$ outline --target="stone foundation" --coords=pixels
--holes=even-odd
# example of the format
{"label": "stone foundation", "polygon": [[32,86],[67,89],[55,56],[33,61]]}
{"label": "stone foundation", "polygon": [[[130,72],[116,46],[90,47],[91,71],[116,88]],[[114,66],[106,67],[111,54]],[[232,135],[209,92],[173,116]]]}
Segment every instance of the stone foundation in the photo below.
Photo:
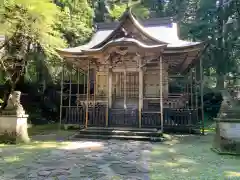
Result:
{"label": "stone foundation", "polygon": [[216,133],[214,141],[214,148],[220,153],[240,154],[240,119],[226,119],[228,120],[220,119],[215,119],[216,121]]}
{"label": "stone foundation", "polygon": [[21,117],[17,117],[14,115],[2,115],[4,116],[0,116],[0,143],[22,143],[22,142],[26,143],[30,141],[28,134],[27,128],[27,121],[28,115],[24,115]]}

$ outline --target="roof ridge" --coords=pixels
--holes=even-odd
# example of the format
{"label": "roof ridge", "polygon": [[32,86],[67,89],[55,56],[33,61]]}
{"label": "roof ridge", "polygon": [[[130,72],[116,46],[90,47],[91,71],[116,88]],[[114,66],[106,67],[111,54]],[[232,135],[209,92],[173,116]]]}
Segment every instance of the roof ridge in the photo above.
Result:
{"label": "roof ridge", "polygon": [[115,21],[113,22],[104,22],[96,23],[96,24],[97,29],[107,29],[111,30],[117,27],[117,25],[121,22]]}
{"label": "roof ridge", "polygon": [[[175,18],[173,17],[162,17],[158,18],[150,18],[145,20],[141,20],[137,19],[137,20],[141,25],[145,27],[146,26],[159,26],[168,24],[176,22]],[[119,25],[120,21],[114,21],[112,22],[104,22],[96,23],[97,29],[114,29]]]}

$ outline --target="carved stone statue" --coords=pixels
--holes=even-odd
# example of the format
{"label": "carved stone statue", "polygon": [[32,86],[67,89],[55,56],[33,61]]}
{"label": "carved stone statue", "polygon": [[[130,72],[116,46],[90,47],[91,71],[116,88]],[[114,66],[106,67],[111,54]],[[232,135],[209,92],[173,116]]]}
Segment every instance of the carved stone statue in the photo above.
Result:
{"label": "carved stone statue", "polygon": [[19,91],[14,91],[10,96],[8,102],[7,108],[9,107],[11,108],[12,106],[13,110],[15,110],[17,116],[20,117],[24,115],[25,115],[25,111],[24,111],[23,107],[20,102],[21,92]]}
{"label": "carved stone statue", "polygon": [[9,97],[6,108],[2,111],[2,113],[0,117],[0,136],[4,135],[5,138],[9,137],[9,139],[14,139],[15,142],[29,142],[30,140],[28,134],[27,127],[28,129],[28,124],[27,122],[28,116],[25,112],[20,102],[21,92],[19,91],[14,91]]}

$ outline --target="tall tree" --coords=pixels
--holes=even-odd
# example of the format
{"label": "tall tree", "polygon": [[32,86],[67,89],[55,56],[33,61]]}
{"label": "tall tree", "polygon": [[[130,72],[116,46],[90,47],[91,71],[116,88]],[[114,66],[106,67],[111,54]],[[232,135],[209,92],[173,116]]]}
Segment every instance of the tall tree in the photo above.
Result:
{"label": "tall tree", "polygon": [[61,21],[57,22],[60,30],[64,36],[69,46],[73,47],[84,43],[89,38],[90,38],[93,28],[93,9],[91,8],[91,4],[86,0],[55,0],[55,3],[62,9],[61,14]]}
{"label": "tall tree", "polygon": [[132,7],[133,12],[138,18],[143,19],[148,18],[150,13],[149,9],[140,1],[138,0],[133,1],[129,0],[92,0],[92,4],[94,8],[94,15],[95,13],[94,20],[96,22],[106,22],[117,21],[128,7]]}
{"label": "tall tree", "polygon": [[4,104],[2,107],[3,109],[7,105],[7,101],[10,94],[14,89],[21,76],[25,73],[26,67],[30,59],[32,59],[33,55],[36,51],[40,52],[46,56],[51,57],[59,57],[55,49],[65,46],[65,41],[61,38],[62,34],[57,31],[57,29],[55,25],[56,21],[59,21],[60,11],[58,7],[54,4],[48,0],[4,0],[0,5],[0,18],[1,24],[0,28],[5,36],[5,40],[0,47],[1,52],[2,50],[2,55],[0,59],[0,67],[4,74],[7,80],[6,84],[8,88],[6,90],[4,98]]}
{"label": "tall tree", "polygon": [[224,84],[226,76],[230,73],[235,71],[238,60],[237,56],[236,56],[239,51],[237,40],[239,36],[238,23],[234,23],[229,19],[237,19],[236,17],[238,13],[239,5],[238,1],[234,0],[224,1],[219,1],[213,0],[209,1],[199,0],[189,0],[185,14],[183,19],[181,22],[181,26],[184,33],[182,35],[186,38],[193,40],[207,41],[210,45],[207,51],[204,56],[204,65],[206,69],[214,69],[217,80],[217,88],[220,89],[224,88]]}

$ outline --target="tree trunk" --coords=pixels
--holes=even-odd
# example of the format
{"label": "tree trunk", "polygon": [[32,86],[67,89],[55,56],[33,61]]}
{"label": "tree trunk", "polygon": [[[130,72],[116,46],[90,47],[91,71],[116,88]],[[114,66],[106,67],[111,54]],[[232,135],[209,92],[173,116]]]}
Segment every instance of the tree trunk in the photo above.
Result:
{"label": "tree trunk", "polygon": [[4,96],[3,101],[4,101],[2,106],[1,107],[0,111],[4,110],[6,107],[8,103],[8,101],[10,94],[14,91],[16,87],[16,83],[18,83],[19,79],[21,74],[17,73],[18,72],[16,71],[15,71],[16,73],[12,73],[14,74],[10,77],[8,75],[9,79],[6,81],[5,85],[4,90],[5,88],[4,92]]}
{"label": "tree trunk", "polygon": [[237,77],[236,78],[235,84],[237,91],[236,97],[240,102],[240,65],[238,65]]}
{"label": "tree trunk", "polygon": [[6,108],[8,101],[9,97],[13,90],[12,84],[9,79],[7,82],[6,80],[4,87],[5,85],[4,90],[4,94],[3,103],[0,110],[2,110]]}
{"label": "tree trunk", "polygon": [[225,86],[225,75],[218,75],[217,79],[217,83],[216,88],[219,90],[224,90]]}

